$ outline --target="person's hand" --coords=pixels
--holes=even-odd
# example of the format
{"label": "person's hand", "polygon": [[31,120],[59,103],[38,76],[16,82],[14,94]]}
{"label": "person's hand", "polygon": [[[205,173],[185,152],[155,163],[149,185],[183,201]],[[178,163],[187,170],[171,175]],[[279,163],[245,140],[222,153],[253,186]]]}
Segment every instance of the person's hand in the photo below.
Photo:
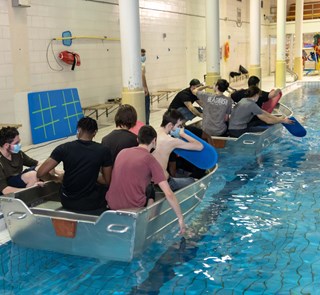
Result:
{"label": "person's hand", "polygon": [[146,97],[149,93],[148,88],[146,87],[144,87],[144,92]]}
{"label": "person's hand", "polygon": [[183,217],[182,217],[178,219],[180,229],[179,234],[181,235],[185,234],[186,230],[186,225],[185,225]]}
{"label": "person's hand", "polygon": [[283,117],[282,123],[289,124],[293,124],[294,122],[295,121],[288,119],[290,118],[285,117],[284,119]]}
{"label": "person's hand", "polygon": [[44,187],[45,183],[46,182],[41,181],[37,181],[39,182],[36,182],[34,186]]}
{"label": "person's hand", "polygon": [[180,137],[184,135],[185,135],[185,129],[186,128],[182,127],[178,129],[180,130],[179,133]]}

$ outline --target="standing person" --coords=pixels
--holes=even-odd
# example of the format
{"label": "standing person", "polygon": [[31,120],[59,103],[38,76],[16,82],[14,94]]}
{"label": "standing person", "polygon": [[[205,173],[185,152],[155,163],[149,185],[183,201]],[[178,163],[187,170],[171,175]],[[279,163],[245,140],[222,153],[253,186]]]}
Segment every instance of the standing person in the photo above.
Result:
{"label": "standing person", "polygon": [[[36,185],[43,185],[43,182],[37,177],[36,166],[38,166],[39,162],[27,156],[21,149],[21,143],[18,130],[13,127],[3,127],[0,131],[0,190],[1,194],[5,194],[12,193],[19,191],[24,188],[30,187]],[[23,170],[23,166],[30,167],[27,169]]]}
{"label": "standing person", "polygon": [[139,131],[138,138],[139,146],[122,150],[118,155],[115,162],[112,174],[112,181],[109,189],[106,195],[106,199],[111,210],[134,208],[142,208],[151,204],[155,201],[151,199],[147,199],[145,190],[148,184],[153,180],[155,184],[158,184],[178,218],[181,234],[185,233],[185,226],[183,216],[178,202],[167,181],[162,168],[158,162],[150,153],[152,149],[156,148],[157,134],[152,126],[142,126]]}
{"label": "standing person", "polygon": [[146,51],[145,49],[141,49],[141,54],[142,72],[142,82],[144,90],[145,96],[145,113],[146,125],[149,125],[150,113],[150,96],[147,84],[146,77],[146,70],[145,66],[146,58]]}
{"label": "standing person", "polygon": [[215,93],[207,93],[200,90],[207,88],[213,89],[213,87],[206,86],[202,86],[195,88],[192,92],[201,100],[203,107],[203,115],[202,130],[206,133],[208,142],[212,144],[211,141],[211,136],[220,136],[225,134],[227,130],[227,124],[232,107],[232,100],[228,97],[223,94],[229,87],[229,83],[224,79],[219,79],[215,85]]}
{"label": "standing person", "polygon": [[283,123],[292,124],[293,122],[289,119],[283,116],[279,117],[273,115],[261,109],[256,103],[260,97],[261,93],[260,89],[256,86],[250,86],[246,93],[246,97],[241,100],[233,109],[231,114],[229,126],[229,130],[230,136],[234,137],[238,137],[247,132],[261,132],[265,130],[265,126],[248,126],[248,124],[255,114],[259,119],[268,124],[272,124]]}
{"label": "standing person", "polygon": [[134,107],[130,105],[126,104],[120,106],[115,116],[116,129],[111,132],[102,139],[102,145],[110,149],[112,158],[112,162],[113,164],[118,154],[122,149],[127,148],[133,147],[138,145],[137,136],[129,130],[131,128],[135,126],[137,121],[137,113]]}
{"label": "standing person", "polygon": [[198,141],[184,132],[184,128],[180,128],[183,123],[184,118],[182,114],[178,111],[174,109],[170,109],[164,113],[161,125],[158,131],[157,146],[153,153],[154,157],[157,159],[164,171],[168,180],[170,186],[173,191],[175,191],[190,184],[194,182],[194,179],[191,177],[185,177],[181,178],[173,177],[169,177],[167,170],[170,155],[176,148],[188,150],[192,150],[199,151],[203,149],[202,143]]}
{"label": "standing person", "polygon": [[[61,201],[63,207],[69,210],[85,213],[95,214],[99,214],[106,210],[105,194],[111,178],[112,162],[110,150],[100,144],[92,141],[98,130],[97,122],[93,119],[89,117],[83,117],[78,121],[77,128],[78,139],[74,141],[62,144],[55,148],[48,159],[40,166],[37,173],[37,177],[42,177],[61,162],[63,162],[65,172],[60,193]],[[101,169],[104,182],[103,185],[96,183]]]}
{"label": "standing person", "polygon": [[196,102],[200,105],[201,105],[201,103],[197,97],[192,92],[193,90],[201,85],[200,81],[197,79],[192,79],[189,84],[189,87],[177,93],[177,94],[172,101],[168,109],[175,109],[179,111],[183,116],[186,120],[191,120],[197,116],[202,117],[202,112],[201,108],[197,107],[194,106],[193,103]]}

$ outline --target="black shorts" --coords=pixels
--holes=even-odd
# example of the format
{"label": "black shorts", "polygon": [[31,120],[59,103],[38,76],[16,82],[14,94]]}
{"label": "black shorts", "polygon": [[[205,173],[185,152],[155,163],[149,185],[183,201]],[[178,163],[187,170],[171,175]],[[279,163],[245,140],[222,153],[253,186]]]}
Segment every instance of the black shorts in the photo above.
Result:
{"label": "black shorts", "polygon": [[14,176],[10,176],[7,180],[8,187],[9,186],[10,186],[18,188],[24,188],[26,187],[26,183],[22,180],[21,176],[26,173],[31,171],[35,171],[36,166],[33,166],[24,170],[19,174]]}

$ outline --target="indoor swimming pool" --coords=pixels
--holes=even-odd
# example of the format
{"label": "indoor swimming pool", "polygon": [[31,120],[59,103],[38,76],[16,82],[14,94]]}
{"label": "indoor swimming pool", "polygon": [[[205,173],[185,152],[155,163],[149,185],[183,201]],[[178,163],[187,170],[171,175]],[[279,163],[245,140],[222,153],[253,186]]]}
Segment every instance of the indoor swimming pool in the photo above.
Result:
{"label": "indoor swimming pool", "polygon": [[281,101],[293,110],[295,117],[306,127],[308,134],[303,138],[294,137],[283,128],[283,137],[258,155],[222,155],[219,160],[219,167],[207,192],[203,202],[188,221],[188,231],[185,237],[176,236],[177,228],[130,263],[108,261],[104,262],[92,259],[24,248],[15,245],[10,242],[0,247],[0,294],[146,294],[150,295],[161,294],[189,295],[212,294],[320,294],[320,129],[320,83],[310,82],[297,87],[283,97]]}

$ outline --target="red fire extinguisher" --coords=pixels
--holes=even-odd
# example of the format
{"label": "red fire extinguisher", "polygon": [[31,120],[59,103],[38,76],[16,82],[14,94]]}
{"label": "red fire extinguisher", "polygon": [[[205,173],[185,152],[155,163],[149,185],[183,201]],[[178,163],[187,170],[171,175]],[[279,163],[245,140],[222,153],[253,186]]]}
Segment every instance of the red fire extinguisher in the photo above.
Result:
{"label": "red fire extinguisher", "polygon": [[68,64],[72,65],[71,70],[74,70],[75,66],[80,66],[81,64],[80,58],[79,54],[78,54],[74,52],[67,51],[63,51],[59,53],[59,58],[64,62]]}

